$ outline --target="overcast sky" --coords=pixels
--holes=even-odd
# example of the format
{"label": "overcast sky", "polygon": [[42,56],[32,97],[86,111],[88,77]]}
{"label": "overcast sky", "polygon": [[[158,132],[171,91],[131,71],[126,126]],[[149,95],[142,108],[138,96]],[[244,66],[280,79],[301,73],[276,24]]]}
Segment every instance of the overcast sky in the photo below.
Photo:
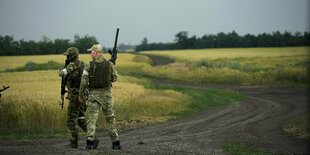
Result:
{"label": "overcast sky", "polygon": [[119,43],[132,44],[140,44],[143,38],[147,37],[150,42],[173,42],[175,34],[181,31],[188,31],[190,37],[194,35],[200,37],[206,34],[216,34],[220,32],[228,33],[234,30],[241,35],[245,34],[271,33],[278,30],[282,32],[288,31],[294,33],[298,31],[302,32],[310,30],[309,14],[310,0],[0,0],[0,35],[12,35],[15,39],[34,40],[38,41],[44,35],[53,40],[58,38],[73,40],[74,33],[81,36],[88,35],[95,36],[101,45],[108,47],[113,46],[116,28],[120,27]]}

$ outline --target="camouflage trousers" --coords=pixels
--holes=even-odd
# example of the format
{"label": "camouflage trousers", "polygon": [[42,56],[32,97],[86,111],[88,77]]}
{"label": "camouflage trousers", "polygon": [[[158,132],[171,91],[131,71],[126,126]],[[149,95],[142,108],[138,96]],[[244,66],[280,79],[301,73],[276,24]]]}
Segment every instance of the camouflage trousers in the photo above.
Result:
{"label": "camouflage trousers", "polygon": [[106,121],[106,129],[108,133],[110,136],[111,141],[114,142],[119,140],[118,136],[117,129],[115,122],[114,109],[114,104],[112,94],[110,90],[108,89],[102,89],[98,90],[93,90],[90,92],[87,104],[88,113],[87,132],[87,139],[94,142],[95,138],[96,124],[98,117],[100,108],[101,108],[105,117]]}
{"label": "camouflage trousers", "polygon": [[87,104],[79,102],[79,100],[78,96],[76,96],[70,95],[68,108],[67,115],[68,116],[67,125],[71,133],[72,139],[74,141],[78,140],[79,126],[83,131],[87,132],[87,124],[85,119],[86,105]]}

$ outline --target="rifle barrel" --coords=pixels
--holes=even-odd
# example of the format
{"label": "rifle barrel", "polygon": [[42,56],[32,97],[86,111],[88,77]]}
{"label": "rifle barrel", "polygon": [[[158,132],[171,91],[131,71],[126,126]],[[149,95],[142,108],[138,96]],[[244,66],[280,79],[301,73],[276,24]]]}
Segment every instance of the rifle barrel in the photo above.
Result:
{"label": "rifle barrel", "polygon": [[118,36],[119,32],[119,28],[117,28],[115,41],[114,44],[113,51],[115,51],[117,47]]}

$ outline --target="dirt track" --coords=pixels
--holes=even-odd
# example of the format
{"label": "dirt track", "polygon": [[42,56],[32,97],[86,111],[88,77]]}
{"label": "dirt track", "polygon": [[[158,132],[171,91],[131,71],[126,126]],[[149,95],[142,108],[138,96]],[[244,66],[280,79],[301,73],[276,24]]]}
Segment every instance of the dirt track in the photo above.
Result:
{"label": "dirt track", "polygon": [[[91,152],[104,152],[110,154],[209,154],[224,154],[220,148],[224,141],[231,140],[240,141],[253,146],[264,148],[273,152],[291,154],[296,153],[309,154],[309,140],[301,140],[290,136],[283,132],[283,125],[287,119],[298,114],[309,112],[309,102],[308,93],[305,89],[282,88],[270,88],[237,86],[207,85],[189,84],[161,81],[153,81],[157,84],[164,84],[169,83],[177,86],[206,89],[229,89],[237,91],[248,96],[247,102],[239,103],[228,107],[214,108],[186,118],[182,120],[169,121],[163,124],[148,126],[134,130],[124,130],[119,132],[123,151],[115,151],[111,150],[111,144],[105,131],[98,131],[100,142],[98,149]],[[80,145],[78,149],[72,149],[68,147],[68,138],[43,139],[32,141],[20,141],[0,142],[0,154],[91,154],[85,148],[85,138],[83,137],[79,142]]]}

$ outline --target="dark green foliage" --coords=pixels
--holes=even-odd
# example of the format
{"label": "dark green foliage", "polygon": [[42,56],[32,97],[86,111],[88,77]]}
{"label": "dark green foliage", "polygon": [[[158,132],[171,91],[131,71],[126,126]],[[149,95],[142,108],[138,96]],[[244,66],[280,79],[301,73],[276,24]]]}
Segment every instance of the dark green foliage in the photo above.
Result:
{"label": "dark green foliage", "polygon": [[214,62],[211,66],[213,67],[211,68],[224,68],[226,66],[224,62],[222,61],[218,61]]}
{"label": "dark green foliage", "polygon": [[69,39],[56,39],[53,41],[48,38],[49,37],[43,36],[41,40],[37,42],[32,40],[28,41],[21,40],[16,42],[12,36],[5,35],[5,36],[0,35],[0,56],[9,55],[7,56],[16,55],[28,55],[49,54],[59,54],[65,52],[68,48],[73,46],[78,48],[81,54],[82,53],[88,52],[85,50],[89,48],[95,44],[99,44],[95,37],[86,35],[83,37],[81,37],[77,35],[74,36],[74,41],[72,42],[71,43]]}
{"label": "dark green foliage", "polygon": [[243,68],[243,71],[246,72],[258,72],[262,70],[263,69],[257,66],[251,65],[253,64],[246,63]]}
{"label": "dark green foliage", "polygon": [[307,61],[302,61],[295,64],[295,66],[302,67],[309,69],[310,72],[310,60],[305,60]]}
{"label": "dark green foliage", "polygon": [[209,62],[207,60],[203,59],[204,60],[201,60],[196,63],[197,67],[203,67],[201,66],[209,67]]}
{"label": "dark green foliage", "polygon": [[136,51],[151,50],[162,50],[185,49],[191,49],[214,48],[224,48],[247,47],[277,47],[300,46],[310,46],[310,32],[304,32],[304,34],[297,32],[294,34],[290,34],[292,33],[286,31],[283,34],[278,31],[274,32],[271,34],[266,33],[260,34],[256,36],[251,34],[247,34],[243,36],[238,35],[235,31],[226,34],[226,33],[221,32],[215,35],[209,34],[211,35],[205,35],[200,38],[195,36],[188,37],[188,32],[182,31],[175,35],[175,43],[148,43],[146,38],[144,38],[141,44],[136,47]]}
{"label": "dark green foliage", "polygon": [[227,65],[228,68],[236,70],[242,70],[241,64],[237,62],[228,62]]}
{"label": "dark green foliage", "polygon": [[26,63],[24,66],[25,67],[18,67],[14,69],[7,69],[3,72],[13,72],[28,71],[45,70],[51,70],[58,69],[62,66],[65,65],[51,60],[50,59],[47,63],[39,64],[36,63],[31,61]]}

